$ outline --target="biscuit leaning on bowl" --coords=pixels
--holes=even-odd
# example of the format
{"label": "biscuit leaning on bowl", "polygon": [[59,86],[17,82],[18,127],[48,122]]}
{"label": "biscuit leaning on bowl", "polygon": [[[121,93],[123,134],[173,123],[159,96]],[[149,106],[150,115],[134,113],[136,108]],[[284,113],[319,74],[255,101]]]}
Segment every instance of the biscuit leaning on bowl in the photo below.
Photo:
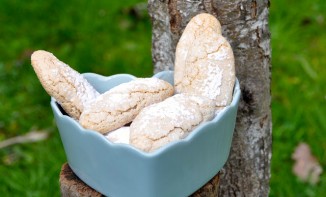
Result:
{"label": "biscuit leaning on bowl", "polygon": [[203,122],[210,120],[214,117],[215,107],[214,101],[210,100],[205,97],[183,94],[177,94],[159,103],[154,104],[143,109],[130,125],[130,144],[140,150],[147,152],[151,152],[171,142],[185,138],[194,128]]}
{"label": "biscuit leaning on bowl", "polygon": [[173,94],[174,90],[172,85],[165,81],[157,78],[140,78],[121,84],[113,88],[101,95],[84,110],[80,117],[79,123],[85,128],[94,130],[102,133],[106,133],[121,127],[126,124],[131,122],[142,109],[147,106],[162,101]]}
{"label": "biscuit leaning on bowl", "polygon": [[31,56],[31,63],[34,69],[34,70],[46,92],[51,96],[58,102],[68,115],[77,120],[78,120],[81,113],[87,104],[88,105],[94,99],[100,95],[88,82],[81,74],[74,70],[66,64],[59,60],[51,53],[41,50],[39,50],[34,52]]}
{"label": "biscuit leaning on bowl", "polygon": [[175,62],[174,81],[176,93],[190,93],[205,96],[215,101],[217,107],[225,106],[231,103],[235,81],[234,55],[231,47],[227,40],[221,35],[221,26],[218,20],[214,16],[204,13],[194,16],[187,25],[177,45],[176,50]]}

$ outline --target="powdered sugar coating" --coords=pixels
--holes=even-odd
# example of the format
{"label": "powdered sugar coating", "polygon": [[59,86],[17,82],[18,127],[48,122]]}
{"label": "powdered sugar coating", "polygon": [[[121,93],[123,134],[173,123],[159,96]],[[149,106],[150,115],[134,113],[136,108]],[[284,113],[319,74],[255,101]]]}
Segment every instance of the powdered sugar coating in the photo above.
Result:
{"label": "powdered sugar coating", "polygon": [[107,138],[107,139],[114,143],[118,143],[129,144],[130,134],[130,127],[126,126],[122,127],[110,132],[104,136]]}
{"label": "powdered sugar coating", "polygon": [[184,94],[177,94],[159,103],[147,107],[142,110],[132,123],[130,127],[130,144],[141,150],[147,152],[151,152],[169,143],[186,137],[192,129],[193,129],[202,122],[209,120],[214,116],[214,103],[212,100],[202,97]]}
{"label": "powdered sugar coating", "polygon": [[79,122],[85,128],[94,130],[102,133],[106,133],[116,129],[132,121],[140,111],[140,110],[149,105],[159,102],[172,95],[174,91],[173,86],[166,81],[156,78],[139,78],[126,83],[121,84],[115,87],[101,95],[93,102],[88,106],[85,109],[81,115]]}
{"label": "powdered sugar coating", "polygon": [[214,16],[207,14],[199,14],[190,21],[184,31],[178,43],[176,51],[174,80],[175,84],[176,93],[184,93],[199,94],[215,101],[217,107],[229,105],[232,100],[232,96],[235,79],[234,57],[232,49],[228,42],[221,34],[221,29],[220,24]]}
{"label": "powdered sugar coating", "polygon": [[74,119],[78,120],[81,113],[85,107],[92,101],[100,95],[88,82],[81,74],[74,70],[66,64],[56,58],[53,54],[46,51],[39,50],[34,52],[31,57],[31,62],[34,69],[42,85],[49,95],[55,98],[65,111],[69,115]]}

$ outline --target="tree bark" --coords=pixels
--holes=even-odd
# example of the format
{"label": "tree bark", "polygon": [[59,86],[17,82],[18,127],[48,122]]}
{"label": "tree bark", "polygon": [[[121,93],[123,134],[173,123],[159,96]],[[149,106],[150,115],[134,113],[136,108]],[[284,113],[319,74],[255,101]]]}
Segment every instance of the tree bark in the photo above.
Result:
{"label": "tree bark", "polygon": [[271,145],[272,141],[271,136],[272,129],[270,105],[271,101],[270,90],[271,64],[270,33],[268,27],[269,5],[269,0],[236,0],[232,1],[224,0],[148,0],[148,6],[149,14],[152,20],[152,56],[155,72],[163,70],[173,70],[174,62],[174,57],[176,45],[185,27],[192,17],[203,12],[209,13],[217,17],[221,23],[223,34],[230,43],[234,51],[236,66],[236,75],[240,82],[241,89],[242,93],[231,151],[229,159],[223,169],[221,170],[222,174],[219,192],[219,196],[268,196],[269,190],[271,150]]}
{"label": "tree bark", "polygon": [[103,195],[87,185],[80,179],[76,176],[67,163],[64,163],[61,169],[59,181],[60,187],[61,197],[104,197],[104,195]]}

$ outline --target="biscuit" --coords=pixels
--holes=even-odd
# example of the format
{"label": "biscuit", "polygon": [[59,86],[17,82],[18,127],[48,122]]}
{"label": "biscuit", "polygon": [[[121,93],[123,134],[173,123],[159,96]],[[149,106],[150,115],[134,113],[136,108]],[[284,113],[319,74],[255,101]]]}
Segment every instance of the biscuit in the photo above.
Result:
{"label": "biscuit", "polygon": [[105,135],[105,137],[109,140],[114,143],[118,143],[129,144],[130,128],[131,127],[125,126],[122,127],[117,129],[113,131],[112,131]]}
{"label": "biscuit", "polygon": [[234,54],[231,47],[227,40],[221,35],[221,26],[218,20],[213,15],[203,13],[205,14],[200,14],[191,19],[187,25],[176,47],[175,66],[174,79],[175,89],[176,93],[185,93],[196,94],[207,97],[215,101],[217,107],[224,106],[231,104],[235,79]]}
{"label": "biscuit", "polygon": [[81,113],[87,104],[88,105],[94,99],[100,95],[88,82],[81,74],[71,68],[66,64],[57,59],[53,54],[46,51],[39,50],[34,52],[31,57],[31,63],[33,67],[36,74],[47,93],[54,98],[58,102],[68,115],[77,120],[78,120]]}
{"label": "biscuit", "polygon": [[215,111],[214,107],[215,107],[214,101],[210,100],[205,97],[183,94],[177,94],[159,103],[154,104],[143,109],[131,124],[130,129],[130,144],[139,149],[146,152],[151,152],[171,142],[185,138],[196,126],[205,121],[212,119]]}
{"label": "biscuit", "polygon": [[115,87],[101,95],[93,102],[88,106],[85,109],[81,115],[79,121],[82,126],[87,129],[91,129],[101,133],[105,133],[116,129],[132,121],[140,111],[142,109],[147,106],[161,101],[172,95],[174,91],[173,86],[166,81],[156,78],[139,78],[126,83],[121,84]]}

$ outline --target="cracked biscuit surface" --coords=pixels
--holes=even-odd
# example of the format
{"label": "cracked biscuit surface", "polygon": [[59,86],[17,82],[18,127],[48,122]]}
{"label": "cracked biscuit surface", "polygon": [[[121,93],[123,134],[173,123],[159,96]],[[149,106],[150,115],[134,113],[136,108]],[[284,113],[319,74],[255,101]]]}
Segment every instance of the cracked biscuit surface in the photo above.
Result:
{"label": "cracked biscuit surface", "polygon": [[171,142],[184,138],[198,125],[203,122],[213,118],[215,109],[214,108],[215,105],[213,101],[204,97],[185,94],[177,94],[159,103],[154,104],[143,109],[131,124],[130,129],[130,144],[139,149],[146,152],[151,152]]}
{"label": "cracked biscuit surface", "polygon": [[65,111],[69,115],[74,119],[78,120],[81,113],[85,107],[87,105],[99,95],[99,94],[88,82],[81,74],[74,70],[66,64],[59,60],[51,53],[42,50],[38,50],[33,53],[31,57],[31,63],[33,67],[35,72],[44,88],[49,95],[55,98]]}
{"label": "cracked biscuit surface", "polygon": [[205,14],[200,14],[191,19],[191,20],[186,27],[177,45],[176,50],[174,80],[176,93],[187,93],[196,94],[208,97],[210,99],[215,100],[216,107],[226,106],[231,103],[235,78],[234,57],[232,49],[230,45],[221,33],[221,26],[218,20],[212,15],[204,13]]}
{"label": "cracked biscuit surface", "polygon": [[139,78],[126,83],[121,84],[115,87],[101,95],[84,110],[80,117],[79,123],[86,129],[91,129],[102,133],[106,133],[116,129],[132,121],[140,111],[142,108],[161,101],[172,95],[174,91],[173,86],[166,81],[156,78]]}

